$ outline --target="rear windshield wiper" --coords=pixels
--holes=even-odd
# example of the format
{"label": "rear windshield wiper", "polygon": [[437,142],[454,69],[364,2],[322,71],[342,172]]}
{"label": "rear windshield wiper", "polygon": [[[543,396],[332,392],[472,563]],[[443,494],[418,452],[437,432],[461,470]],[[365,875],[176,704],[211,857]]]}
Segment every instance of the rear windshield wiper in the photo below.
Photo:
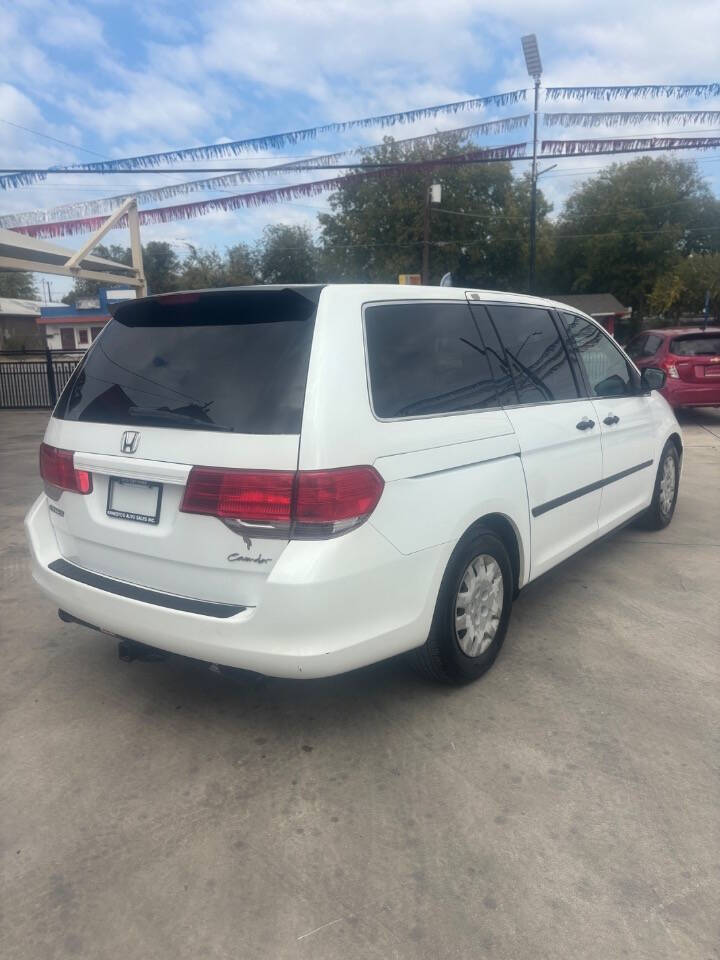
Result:
{"label": "rear windshield wiper", "polygon": [[134,416],[151,419],[152,418],[164,421],[170,421],[201,429],[224,432],[234,432],[232,427],[218,424],[185,414],[179,413],[169,410],[156,409],[151,407],[132,406],[127,410],[130,416]]}

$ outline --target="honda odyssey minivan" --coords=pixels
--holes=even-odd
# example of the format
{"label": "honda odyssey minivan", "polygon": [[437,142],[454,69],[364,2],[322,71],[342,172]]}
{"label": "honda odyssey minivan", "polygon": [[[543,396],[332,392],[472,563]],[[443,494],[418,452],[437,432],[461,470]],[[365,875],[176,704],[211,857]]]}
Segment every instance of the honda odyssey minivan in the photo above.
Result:
{"label": "honda odyssey minivan", "polygon": [[160,296],[122,303],[74,373],[53,411],[39,454],[45,489],[25,518],[35,579],[60,608],[61,616],[158,649],[275,676],[305,678],[336,674],[405,652],[431,677],[456,684],[477,678],[493,663],[506,634],[512,601],[522,587],[593,541],[634,519],[656,530],[670,523],[676,502],[682,457],[681,429],[663,396],[664,371],[637,368],[597,323],[572,308],[539,298],[473,290],[385,285],[240,287]]}

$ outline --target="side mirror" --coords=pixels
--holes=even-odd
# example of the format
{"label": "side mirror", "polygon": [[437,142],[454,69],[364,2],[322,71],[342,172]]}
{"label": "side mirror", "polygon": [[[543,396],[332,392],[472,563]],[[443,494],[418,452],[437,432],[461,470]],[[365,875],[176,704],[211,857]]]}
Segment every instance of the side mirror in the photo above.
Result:
{"label": "side mirror", "polygon": [[649,392],[655,390],[660,390],[664,387],[666,380],[666,372],[656,367],[647,367],[642,370],[641,377],[641,389],[645,392]]}

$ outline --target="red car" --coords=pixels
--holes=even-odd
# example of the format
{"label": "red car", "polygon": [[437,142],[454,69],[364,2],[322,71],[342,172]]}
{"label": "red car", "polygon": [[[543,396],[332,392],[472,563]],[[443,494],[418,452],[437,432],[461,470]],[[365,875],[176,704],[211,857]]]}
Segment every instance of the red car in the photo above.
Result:
{"label": "red car", "polygon": [[640,369],[648,367],[658,367],[665,371],[667,376],[666,383],[661,392],[673,407],[710,406],[720,406],[720,326],[706,328],[680,328],[647,330],[633,338],[627,346],[626,351]]}

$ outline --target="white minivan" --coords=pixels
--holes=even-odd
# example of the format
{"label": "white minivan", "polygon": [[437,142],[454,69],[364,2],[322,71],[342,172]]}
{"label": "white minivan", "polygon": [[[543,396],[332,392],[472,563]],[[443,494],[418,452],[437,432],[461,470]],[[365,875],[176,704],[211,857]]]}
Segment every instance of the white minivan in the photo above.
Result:
{"label": "white minivan", "polygon": [[45,489],[25,518],[35,579],[60,607],[60,616],[151,647],[274,676],[306,678],[333,675],[411,650],[417,665],[436,679],[460,684],[480,676],[495,659],[507,630],[512,600],[523,586],[604,534],[636,518],[656,529],[670,523],[677,496],[683,445],[677,420],[661,394],[663,371],[638,369],[594,320],[559,303],[521,295],[473,290],[385,285],[290,285],[199,291],[124,302],[78,366],[53,411],[39,455]]}

